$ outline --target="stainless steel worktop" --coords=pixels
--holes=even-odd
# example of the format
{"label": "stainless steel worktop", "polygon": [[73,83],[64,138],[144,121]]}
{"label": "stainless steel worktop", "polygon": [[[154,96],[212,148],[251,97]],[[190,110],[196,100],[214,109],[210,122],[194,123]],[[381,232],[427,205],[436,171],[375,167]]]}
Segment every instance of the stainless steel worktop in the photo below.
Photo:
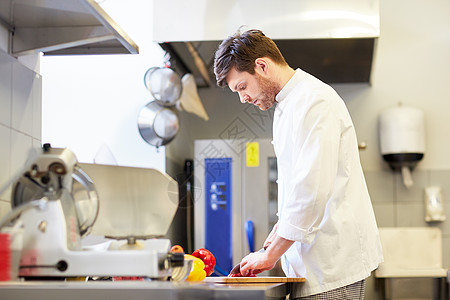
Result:
{"label": "stainless steel worktop", "polygon": [[28,300],[28,299],[39,300],[59,299],[70,300],[95,300],[101,299],[116,300],[131,299],[135,300],[152,299],[185,300],[196,299],[245,299],[249,300],[272,299],[284,299],[289,291],[289,285],[284,283],[270,284],[241,284],[237,285],[221,284],[156,281],[91,281],[87,282],[67,281],[54,281],[50,282],[44,281],[28,281],[26,282],[0,282],[0,291],[1,299]]}

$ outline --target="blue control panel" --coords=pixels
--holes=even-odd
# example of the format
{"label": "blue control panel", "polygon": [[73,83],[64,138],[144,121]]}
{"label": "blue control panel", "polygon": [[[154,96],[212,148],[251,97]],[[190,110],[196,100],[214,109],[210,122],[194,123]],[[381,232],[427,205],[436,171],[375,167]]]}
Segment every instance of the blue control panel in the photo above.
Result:
{"label": "blue control panel", "polygon": [[205,242],[205,248],[211,251],[215,255],[217,267],[227,272],[231,271],[232,265],[232,215],[231,182],[232,158],[206,158],[205,161]]}

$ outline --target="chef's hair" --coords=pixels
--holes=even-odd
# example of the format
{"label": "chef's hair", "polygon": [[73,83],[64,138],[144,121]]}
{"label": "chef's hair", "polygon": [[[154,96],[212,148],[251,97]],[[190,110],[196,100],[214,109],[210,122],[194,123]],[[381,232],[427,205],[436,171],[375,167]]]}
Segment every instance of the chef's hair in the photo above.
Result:
{"label": "chef's hair", "polygon": [[235,34],[222,41],[215,54],[214,65],[214,72],[216,77],[217,85],[224,88],[227,85],[226,78],[231,69],[235,67],[238,72],[247,72],[251,74],[255,74],[255,61],[257,58],[268,57],[276,63],[282,65],[288,65],[277,46],[273,40],[264,35],[262,31],[254,29],[241,33],[239,29]]}

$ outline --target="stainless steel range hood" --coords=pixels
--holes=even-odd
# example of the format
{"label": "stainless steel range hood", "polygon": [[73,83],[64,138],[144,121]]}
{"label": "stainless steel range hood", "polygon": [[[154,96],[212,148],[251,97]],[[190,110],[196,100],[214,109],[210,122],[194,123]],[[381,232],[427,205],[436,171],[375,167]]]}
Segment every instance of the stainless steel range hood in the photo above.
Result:
{"label": "stainless steel range hood", "polygon": [[379,0],[285,0],[281,1],[263,0],[198,0],[194,1],[172,0],[156,0],[154,4],[154,30],[153,39],[159,43],[162,48],[170,54],[172,67],[181,73],[194,73],[198,87],[214,86],[214,76],[212,72],[214,53],[221,40],[235,32],[241,25],[245,25],[244,29],[260,29],[275,41],[289,64],[295,68],[299,67],[328,83],[369,82],[379,29]]}
{"label": "stainless steel range hood", "polygon": [[9,46],[8,52],[14,56],[18,56],[42,52],[46,55],[77,54],[115,54],[128,53],[135,54],[139,52],[138,47],[106,13],[94,0],[0,0],[0,26],[7,29],[10,37],[8,42]]}

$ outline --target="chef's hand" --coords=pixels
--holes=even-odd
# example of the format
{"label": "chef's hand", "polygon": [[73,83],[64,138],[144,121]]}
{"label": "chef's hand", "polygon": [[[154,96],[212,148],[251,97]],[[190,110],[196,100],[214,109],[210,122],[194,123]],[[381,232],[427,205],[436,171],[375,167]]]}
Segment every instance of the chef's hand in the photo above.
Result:
{"label": "chef's hand", "polygon": [[262,272],[267,270],[271,270],[275,265],[278,259],[278,258],[269,257],[266,252],[255,252],[250,254],[243,258],[240,264],[240,270],[241,274],[245,277],[254,274],[258,274]]}
{"label": "chef's hand", "polygon": [[270,245],[275,238],[277,234],[278,221],[274,226],[271,232],[270,232],[263,245],[265,249]]}
{"label": "chef's hand", "polygon": [[240,266],[240,271],[243,276],[247,276],[251,274],[257,274],[262,272],[273,268],[278,260],[292,245],[294,241],[285,239],[277,235],[275,235],[270,244],[267,248],[265,252],[259,252],[251,253],[242,259]]}

